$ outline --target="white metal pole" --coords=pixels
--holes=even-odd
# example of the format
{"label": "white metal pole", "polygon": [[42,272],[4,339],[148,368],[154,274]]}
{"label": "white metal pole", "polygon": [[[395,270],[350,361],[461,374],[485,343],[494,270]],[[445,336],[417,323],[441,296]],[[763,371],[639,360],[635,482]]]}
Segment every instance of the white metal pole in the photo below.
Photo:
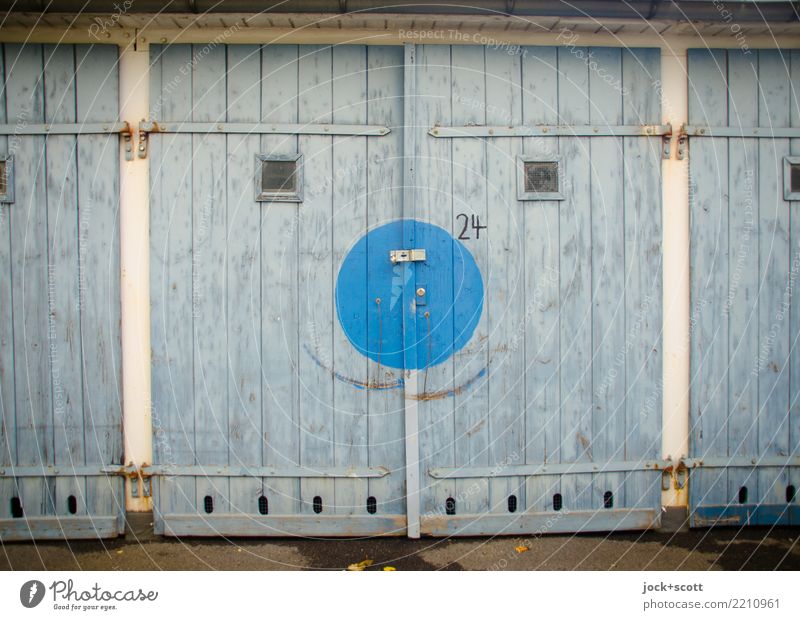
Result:
{"label": "white metal pole", "polygon": [[[662,173],[663,263],[663,419],[662,449],[664,457],[671,456],[675,465],[682,455],[688,455],[689,411],[689,358],[690,274],[689,200],[688,160],[677,160],[677,138],[673,136],[670,159],[663,160]],[[661,64],[661,97],[664,122],[671,122],[675,136],[688,116],[688,81],[686,61],[686,47],[662,47]],[[662,505],[667,506],[687,506],[688,495],[686,488],[679,490],[672,488],[662,493]]]}
{"label": "white metal pole", "polygon": [[[122,360],[124,456],[126,464],[152,464],[151,376],[150,371],[149,221],[149,181],[147,160],[134,157],[134,161],[126,161],[122,149],[120,155],[120,251]],[[120,118],[129,122],[134,130],[138,121],[147,117],[149,90],[149,54],[145,51],[136,51],[132,43],[120,50],[119,72],[120,86]],[[148,511],[152,506],[149,498],[131,497],[131,480],[126,482],[126,508],[130,511]]]}

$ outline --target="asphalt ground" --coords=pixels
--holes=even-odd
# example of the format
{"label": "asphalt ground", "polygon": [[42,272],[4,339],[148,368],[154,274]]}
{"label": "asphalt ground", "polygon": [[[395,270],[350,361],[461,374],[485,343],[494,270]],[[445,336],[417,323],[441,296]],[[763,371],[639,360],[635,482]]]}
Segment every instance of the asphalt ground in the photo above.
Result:
{"label": "asphalt ground", "polygon": [[603,534],[551,535],[528,538],[508,537],[410,540],[403,538],[336,539],[191,538],[181,539],[155,537],[149,533],[149,523],[141,523],[122,538],[104,541],[40,542],[6,542],[0,549],[0,570],[345,570],[349,565],[368,560],[373,562],[366,570],[383,570],[386,566],[399,570],[800,570],[800,528],[722,528],[699,530],[656,531]]}

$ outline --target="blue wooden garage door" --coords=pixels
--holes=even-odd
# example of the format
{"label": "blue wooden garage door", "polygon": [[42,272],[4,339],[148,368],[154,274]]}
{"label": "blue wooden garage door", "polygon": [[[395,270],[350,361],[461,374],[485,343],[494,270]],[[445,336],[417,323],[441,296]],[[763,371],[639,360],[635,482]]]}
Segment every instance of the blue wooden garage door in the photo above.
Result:
{"label": "blue wooden garage door", "polygon": [[0,541],[37,538],[88,538],[114,536],[123,530],[122,478],[112,472],[122,459],[120,380],[118,198],[119,138],[113,134],[118,118],[117,46],[23,45],[4,44],[0,64],[3,85],[0,95],[0,164],[5,175],[0,200],[0,430]]}
{"label": "blue wooden garage door", "polygon": [[800,220],[797,216],[799,194],[791,193],[791,160],[800,163],[800,52],[790,51],[689,50],[689,149],[691,184],[691,377],[690,492],[691,522],[693,526],[800,524],[800,509],[797,496],[800,434],[798,336],[800,321],[795,292],[800,261]]}
{"label": "blue wooden garage door", "polygon": [[[649,527],[659,522],[661,397],[660,158],[657,51],[530,48],[513,53],[480,47],[232,46],[152,47],[151,115],[160,132],[151,134],[152,315],[156,531],[170,534],[352,535],[379,534],[440,535],[533,532],[548,523],[552,532]],[[275,158],[297,163],[300,197],[257,201],[254,171]],[[558,168],[555,182],[564,199],[523,200],[516,182],[524,158]],[[487,134],[490,125],[511,133],[545,123],[561,138]]]}
{"label": "blue wooden garage door", "polygon": [[[154,436],[156,532],[174,535],[334,535],[404,534],[406,528],[402,371],[358,351],[359,332],[394,338],[401,332],[390,291],[397,283],[387,249],[402,240],[392,226],[380,236],[387,252],[366,251],[365,233],[402,218],[403,49],[357,46],[151,46],[151,117],[165,133],[151,134],[151,256]],[[257,200],[260,158],[301,155],[298,183],[302,202]],[[337,279],[346,260],[356,278],[354,285]],[[383,347],[374,342],[361,344],[380,352]],[[367,290],[367,277],[382,291]]]}
{"label": "blue wooden garage door", "polygon": [[[416,287],[425,289],[425,305],[416,306],[419,360],[418,394],[421,482],[421,532],[433,535],[466,535],[649,528],[660,520],[661,382],[661,138],[638,127],[660,123],[659,50],[566,47],[512,48],[431,45],[416,47],[415,97],[416,185],[414,211],[416,219],[442,228],[460,244],[447,258],[441,254],[416,265]],[[553,187],[527,193],[525,162],[557,170]],[[475,286],[464,257],[476,262],[485,292],[480,310],[472,300]],[[436,239],[423,230],[417,244],[432,246]]]}

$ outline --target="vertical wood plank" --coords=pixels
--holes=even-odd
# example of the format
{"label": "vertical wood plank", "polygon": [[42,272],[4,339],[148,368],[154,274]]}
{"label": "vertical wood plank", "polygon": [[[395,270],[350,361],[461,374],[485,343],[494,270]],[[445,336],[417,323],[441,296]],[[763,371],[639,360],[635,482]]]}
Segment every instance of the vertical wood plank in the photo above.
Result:
{"label": "vertical wood plank", "polygon": [[[277,467],[297,466],[300,462],[299,439],[298,329],[298,245],[300,214],[305,205],[275,202],[262,205],[262,244],[261,248],[262,298],[262,414],[264,434],[264,464]],[[298,106],[298,46],[268,45],[262,48],[261,113],[264,122],[296,123]],[[270,514],[294,514],[299,513],[300,479],[269,479],[264,480],[263,486]],[[297,153],[297,136],[261,136],[261,152],[267,155]]]}
{"label": "vertical wood plank", "polygon": [[[453,232],[451,146],[449,141],[431,138],[426,132],[436,124],[451,125],[451,50],[449,46],[426,45],[417,47],[417,86],[419,94],[415,101],[419,103],[415,121],[417,143],[415,218]],[[454,367],[451,357],[446,362],[418,371],[419,402],[418,407],[420,435],[420,470],[423,475],[433,466],[452,467],[455,461],[454,446],[454,401],[450,398],[426,399],[424,395],[450,389],[453,385]],[[422,493],[421,512],[431,515],[444,515],[447,498],[456,498],[456,486],[454,480],[437,480],[424,476],[421,483]],[[452,278],[446,275],[452,273],[452,266],[438,264],[433,269],[422,263],[416,265],[416,282],[426,285],[429,294],[438,296],[445,300],[444,307],[452,307]],[[420,368],[426,364],[428,352],[428,331],[436,324],[441,334],[452,332],[452,312],[445,317],[425,316],[421,306],[417,313],[416,327],[418,363]],[[416,247],[426,247],[426,243],[433,244],[417,229]]]}
{"label": "vertical wood plank", "polygon": [[[192,210],[191,165],[192,139],[191,135],[151,135],[149,147],[151,189],[151,282],[152,300],[151,327],[153,415],[155,457],[161,465],[190,465],[194,463],[194,407],[192,322],[186,318],[192,316]],[[191,74],[185,75],[191,64],[191,46],[175,45],[170,47],[150,46],[151,63],[150,116],[165,121],[188,121],[191,117]],[[197,511],[194,480],[189,477],[159,477],[158,500],[155,505],[156,533],[164,533],[160,514],[188,513]]]}
{"label": "vertical wood plank", "polygon": [[[298,294],[301,351],[299,364],[300,376],[300,436],[301,464],[322,469],[334,464],[332,347],[334,310],[333,305],[332,236],[332,188],[329,180],[333,175],[331,138],[323,136],[300,136],[298,149],[303,153],[307,195],[303,202],[299,227]],[[300,46],[299,51],[298,86],[299,94],[298,123],[330,123],[332,116],[332,53],[330,47]],[[335,504],[333,480],[305,479],[301,481],[301,511],[306,514],[314,514],[313,505],[315,496],[322,500],[322,513],[327,514]]]}
{"label": "vertical wood plank", "polygon": [[[659,138],[639,138],[624,138],[625,193],[626,321],[626,337],[634,343],[626,353],[626,451],[626,460],[640,461],[660,457],[662,416],[662,358],[661,335],[662,330],[661,173],[661,142]],[[660,100],[656,84],[660,77],[660,49],[642,49],[622,51],[622,83],[627,90],[623,100],[623,121],[627,124],[650,124],[661,122]],[[625,494],[628,507],[660,509],[660,475],[656,472],[632,472],[627,480]]]}
{"label": "vertical wood plank", "polygon": [[[77,138],[73,136],[49,136],[47,140],[46,155],[48,242],[48,290],[50,295],[48,313],[48,354],[50,362],[54,434],[54,463],[67,473],[72,466],[85,465],[83,383],[81,353],[82,336],[79,308],[79,289],[80,285],[77,183]],[[49,123],[76,123],[75,49],[72,45],[44,46],[45,120]],[[56,479],[54,503],[56,514],[68,515],[68,497],[74,496],[77,504],[76,514],[87,515],[85,478],[68,476]]]}
{"label": "vertical wood plank", "polygon": [[[227,135],[227,264],[228,418],[229,465],[241,467],[260,465],[262,457],[261,366],[261,305],[262,299],[260,265],[261,233],[261,205],[255,201],[253,182],[253,161],[260,148],[260,138],[255,135]],[[259,79],[261,67],[260,47],[250,45],[227,46],[227,122],[258,122],[261,115],[260,88]],[[257,499],[262,490],[261,478],[236,477],[230,479],[230,512],[252,514],[257,512]]]}
{"label": "vertical wood plank", "polygon": [[[487,278],[485,310],[487,318],[489,357],[488,379],[489,429],[489,462],[498,471],[523,462],[525,439],[525,399],[524,347],[510,346],[524,321],[525,252],[522,203],[517,200],[517,174],[516,159],[522,145],[520,139],[490,138],[486,140],[487,209],[489,273]],[[519,125],[522,118],[521,57],[501,49],[486,48],[486,122],[491,125],[500,124]],[[508,514],[508,497],[516,495],[518,506],[525,506],[524,478],[501,476],[490,480],[490,511]]]}
{"label": "vertical wood plank", "polygon": [[[403,99],[404,49],[400,47],[367,46],[368,78],[367,123],[381,124],[391,128],[391,134],[368,142],[367,174],[368,200],[367,225],[369,229],[403,217]],[[385,389],[368,391],[369,437],[369,457],[371,466],[386,466],[391,472],[387,477],[369,480],[369,495],[375,497],[378,514],[405,514],[405,460],[404,403],[402,390]],[[397,380],[403,371],[382,366],[370,359],[368,363],[369,383],[389,383]],[[386,261],[378,262],[369,258],[367,280],[372,282],[386,274]],[[382,316],[386,330],[402,331],[402,317],[398,315],[396,324]],[[377,312],[369,312],[367,321],[377,320]],[[377,343],[370,343],[371,350],[377,347]],[[402,239],[398,239],[397,248],[401,247]],[[367,299],[368,307],[375,301]]]}
{"label": "vertical wood plank", "polygon": [[[21,136],[16,136],[14,155],[15,199],[11,216],[12,231],[11,248],[12,296],[14,327],[14,344],[17,464],[30,466],[47,464],[53,456],[52,411],[47,333],[48,294],[47,281],[47,208],[45,165],[45,139],[41,136]],[[42,77],[42,47],[38,45],[14,45],[6,44],[6,113],[10,121],[20,126],[44,121],[44,87]],[[49,498],[45,478],[25,478],[18,482],[25,517],[48,514]]]}
{"label": "vertical wood plank", "polygon": [[[790,335],[791,341],[790,380],[789,443],[790,455],[800,455],[800,348],[797,343],[800,338],[800,309],[792,298],[791,313]],[[790,105],[791,113],[791,127],[800,127],[800,50],[793,50],[789,53],[791,93]],[[797,212],[800,207],[800,201],[794,201],[788,205],[791,223],[790,238],[793,258],[797,254],[800,243],[800,217]],[[800,472],[797,467],[789,470],[788,483],[794,487],[795,491],[794,505],[800,504]],[[794,156],[800,156],[800,139],[795,139],[790,141],[790,153]],[[794,520],[791,525],[800,525],[798,521]]]}
{"label": "vertical wood plank", "polygon": [[[117,135],[78,136],[78,216],[80,282],[79,291],[83,360],[86,462],[92,464],[116,464],[122,461],[121,365],[120,336],[119,235],[118,223],[119,193],[119,145]],[[90,46],[76,46],[76,102],[77,122],[101,122],[118,119],[119,86],[117,66],[119,49],[115,46]],[[87,506],[91,514],[122,514],[124,507],[121,478],[117,476],[87,479]]]}
{"label": "vertical wood plank", "polygon": [[[752,373],[753,365],[758,356],[758,301],[759,297],[757,215],[758,205],[756,190],[758,186],[758,139],[733,138],[728,140],[728,183],[729,189],[728,240],[729,246],[727,294],[719,310],[728,314],[728,401],[727,456],[757,457],[758,382]],[[758,56],[737,50],[728,50],[728,111],[727,124],[731,126],[758,126]],[[727,492],[724,504],[739,503],[739,489],[747,486],[755,497],[757,478],[752,468],[730,468],[727,472]]]}
{"label": "vertical wood plank", "polygon": [[[454,236],[458,238],[464,217],[470,222],[475,218],[485,226],[489,220],[487,205],[486,147],[483,140],[452,139],[453,206],[454,220],[452,224]],[[489,384],[485,374],[466,393],[455,393],[455,466],[489,466]],[[486,103],[487,99],[484,48],[479,46],[452,46],[452,124],[457,126],[486,124]],[[484,311],[468,346],[454,354],[454,383],[459,385],[485,372],[489,364],[489,347],[488,312]],[[461,504],[461,513],[474,514],[489,511],[489,480],[485,478],[456,480],[456,495]],[[488,250],[490,240],[487,229],[478,237],[470,230],[465,245],[472,255],[484,278],[490,273]],[[461,315],[457,307],[454,319],[457,326],[467,323],[472,317]]]}
{"label": "vertical wood plank", "polygon": [[[789,301],[800,269],[800,255],[791,250],[789,237],[790,221],[788,205],[782,198],[782,184],[765,182],[766,179],[782,179],[782,159],[790,148],[789,139],[768,139],[759,141],[759,216],[759,281],[763,282],[759,302],[758,419],[758,448],[760,456],[789,455],[789,356],[791,345],[788,312]],[[759,98],[759,126],[772,127],[787,127],[790,123],[790,84],[783,54],[777,50],[759,50],[758,56]],[[758,502],[765,504],[784,504],[788,475],[786,468],[759,467],[758,472]],[[784,512],[777,523],[788,524],[788,512]]]}
{"label": "vertical wood plank", "polygon": [[[592,317],[591,306],[592,268],[591,253],[586,250],[592,246],[589,138],[570,138],[561,140],[561,152],[564,163],[564,186],[567,194],[560,211],[561,286],[561,445],[560,454],[562,462],[587,462],[592,460],[591,446],[592,420]],[[586,59],[590,50],[586,48],[560,48],[559,53],[559,115],[562,123],[585,124],[589,122],[589,71]],[[591,502],[591,474],[563,475],[561,483],[564,506],[568,509],[588,509]]]}
{"label": "vertical wood plank", "polygon": [[[791,306],[791,323],[789,330],[791,341],[791,358],[789,365],[791,372],[790,381],[789,420],[789,454],[800,454],[800,348],[798,342],[800,331],[800,309],[792,298]],[[800,51],[792,50],[789,54],[790,79],[791,85],[791,97],[789,104],[791,111],[791,121],[792,127],[800,127]],[[791,229],[790,233],[792,255],[796,256],[800,243],[800,217],[796,214],[800,205],[800,201],[794,201],[788,205],[791,222]],[[800,495],[797,491],[800,486],[800,472],[796,467],[789,470],[789,484],[795,488],[794,506],[800,503]],[[790,142],[790,153],[795,156],[800,155],[800,140],[795,139]],[[800,522],[796,519],[791,524],[800,526]]]}
{"label": "vertical wood plank", "polygon": [[[192,136],[192,161],[189,169],[180,173],[191,174],[192,190],[192,280],[191,284],[193,343],[192,383],[194,408],[194,463],[200,465],[220,465],[228,463],[228,385],[225,379],[228,365],[227,334],[220,324],[226,315],[227,275],[226,263],[228,234],[227,227],[226,190],[227,159],[220,155],[226,152],[226,136],[197,134]],[[191,68],[192,105],[191,117],[194,122],[223,122],[226,118],[227,50],[222,46],[204,50],[203,45],[193,45],[191,49],[193,58],[199,59]],[[210,496],[216,511],[226,505],[229,493],[229,479],[197,476],[195,480],[194,506],[202,506],[206,496]]]}
{"label": "vertical wood plank", "polygon": [[[16,464],[16,438],[14,344],[14,325],[12,291],[12,220],[13,204],[3,203],[0,208],[0,288],[0,464],[7,466]],[[0,478],[0,498],[10,498],[18,494],[15,481],[10,478]],[[7,123],[7,89],[3,87],[0,91],[0,123]],[[6,48],[5,44],[0,44],[0,77],[4,86],[7,81],[7,75],[5,66]],[[0,136],[0,152],[13,155],[14,138],[9,145],[9,137]],[[0,518],[11,518],[10,500],[0,501]]]}
{"label": "vertical wood plank", "polygon": [[[624,184],[619,165],[623,159],[623,147],[621,138],[593,138],[590,143],[591,179],[592,341],[592,400],[593,404],[591,458],[597,462],[620,461],[625,459],[625,377],[624,356],[621,364],[618,356],[625,351],[625,227]],[[621,49],[597,48],[592,50],[599,69],[589,74],[589,90],[591,94],[590,120],[593,125],[610,126],[623,124],[622,93],[618,85],[622,83]],[[625,473],[594,475],[591,508],[600,509],[606,507],[605,494],[610,492],[612,506],[625,506],[624,487]]]}
{"label": "vertical wood plank", "polygon": [[[726,413],[728,409],[727,359],[728,353],[728,315],[720,316],[715,301],[726,298],[728,290],[728,221],[727,177],[728,170],[726,139],[693,140],[690,160],[691,274],[691,310],[694,323],[691,348],[690,441],[692,454],[697,457],[727,455]],[[727,59],[724,51],[690,50],[688,56],[689,76],[689,122],[718,126],[727,122]],[[693,472],[690,483],[691,509],[703,504],[722,504],[725,500],[727,481],[724,470],[708,470]]]}
{"label": "vertical wood plank", "polygon": [[[524,342],[526,373],[525,381],[526,423],[526,463],[560,462],[560,298],[559,283],[560,261],[559,225],[561,201],[536,201],[524,203],[523,212],[525,231],[525,315]],[[526,125],[558,124],[558,59],[556,47],[529,47],[524,49],[522,70],[523,120]],[[561,492],[560,476],[533,476],[528,479],[526,490],[527,509],[536,512],[551,510],[553,494]],[[558,138],[525,138],[523,142],[523,154],[557,156],[559,149]]]}
{"label": "vertical wood plank", "polygon": [[[332,247],[333,273],[335,278],[350,247],[366,232],[367,216],[367,137],[340,137],[333,141],[333,200]],[[356,466],[363,467],[369,464],[367,444],[368,438],[367,391],[339,382],[334,382],[334,465],[343,467]],[[366,48],[362,46],[336,46],[332,50],[333,108],[333,123],[365,124],[367,115],[367,77]],[[365,355],[354,355],[353,348],[338,320],[333,320],[333,368],[336,373],[366,381],[368,369]],[[342,514],[366,514],[367,490],[367,480],[340,480],[335,481],[336,512]],[[367,298],[367,270],[365,262],[364,276],[356,289],[338,292],[362,299],[366,317],[366,309],[372,306]]]}

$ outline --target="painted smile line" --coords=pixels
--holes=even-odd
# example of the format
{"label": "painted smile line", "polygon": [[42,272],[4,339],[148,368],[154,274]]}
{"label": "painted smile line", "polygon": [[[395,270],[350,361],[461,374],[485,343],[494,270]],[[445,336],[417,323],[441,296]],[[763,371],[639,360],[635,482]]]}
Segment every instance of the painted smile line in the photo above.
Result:
{"label": "painted smile line", "polygon": [[[307,343],[302,347],[315,363],[329,373],[332,377],[341,382],[360,389],[373,390],[379,390],[402,389],[405,385],[404,379],[400,378],[393,381],[384,383],[372,382],[367,382],[352,378],[335,371],[322,362],[319,358],[311,349]],[[481,378],[487,374],[487,369],[483,368],[476,375],[457,387],[433,392],[408,395],[413,400],[422,401],[437,400],[461,394],[468,390]]]}

